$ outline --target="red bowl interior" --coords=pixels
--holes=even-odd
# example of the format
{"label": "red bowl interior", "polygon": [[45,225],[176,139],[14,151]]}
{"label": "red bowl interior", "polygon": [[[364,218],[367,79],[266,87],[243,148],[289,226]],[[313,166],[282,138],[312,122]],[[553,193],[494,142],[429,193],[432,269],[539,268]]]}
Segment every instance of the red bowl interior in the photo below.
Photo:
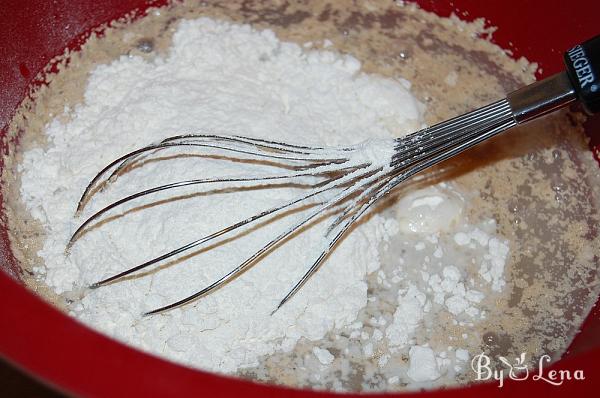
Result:
{"label": "red bowl interior", "polygon": [[[250,396],[288,395],[292,396],[326,395],[330,394],[273,387],[186,368],[130,348],[99,334],[75,321],[43,302],[19,283],[16,261],[11,252],[5,225],[0,225],[0,267],[4,272],[0,272],[0,355],[14,364],[60,390],[83,396],[181,396],[216,393],[243,394]],[[6,135],[6,126],[18,105],[26,95],[36,76],[52,57],[62,53],[64,48],[77,48],[93,28],[136,9],[141,13],[149,6],[163,4],[165,0],[80,0],[76,2],[57,0],[41,4],[37,0],[4,3],[0,16],[0,86],[0,127],[2,135]],[[438,1],[434,0],[416,0],[422,7],[443,16],[456,12],[463,20],[485,17],[490,25],[499,27],[492,40],[519,56],[538,62],[541,68],[540,78],[562,70],[562,51],[577,43],[599,33],[596,16],[600,14],[600,2],[589,0],[574,3],[557,0],[541,0],[490,2],[475,0]],[[553,367],[557,369],[583,370],[586,380],[566,382],[559,388],[542,381],[508,382],[502,390],[494,383],[481,384],[466,388],[420,393],[429,396],[475,396],[505,393],[539,393],[562,396],[566,393],[585,394],[600,385],[600,311],[597,305],[586,321],[581,333],[574,340],[567,355]],[[586,127],[598,154],[600,140],[600,117],[589,120]],[[1,142],[2,155],[7,153],[7,145]],[[4,162],[0,155],[0,168]]]}

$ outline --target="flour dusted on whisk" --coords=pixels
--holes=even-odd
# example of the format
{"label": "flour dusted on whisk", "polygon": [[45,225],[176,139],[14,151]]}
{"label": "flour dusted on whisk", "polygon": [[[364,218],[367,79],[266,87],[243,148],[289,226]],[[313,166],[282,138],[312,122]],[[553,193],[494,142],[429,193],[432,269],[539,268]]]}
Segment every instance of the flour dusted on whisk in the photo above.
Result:
{"label": "flour dusted on whisk", "polygon": [[368,139],[358,145],[358,150],[353,161],[357,164],[365,163],[373,165],[375,167],[381,167],[386,169],[391,167],[392,158],[395,152],[395,143],[394,139]]}
{"label": "flour dusted on whisk", "polygon": [[[247,175],[253,168],[252,164],[226,164],[192,156],[178,157],[175,151],[160,162],[151,161],[124,174],[89,203],[81,219],[72,217],[79,196],[95,173],[112,160],[140,146],[182,133],[237,134],[294,143],[349,146],[374,137],[388,144],[393,137],[422,127],[422,106],[410,93],[406,82],[364,75],[356,58],[327,51],[304,51],[298,45],[279,41],[271,31],[204,19],[180,22],[169,54],[151,61],[125,55],[111,64],[98,66],[90,76],[83,104],[65,111],[69,120],[55,119],[46,129],[50,147],[26,152],[22,166],[22,195],[33,216],[41,221],[49,234],[39,255],[45,260],[45,282],[57,292],[83,291],[72,312],[78,319],[132,345],[191,365],[226,372],[257,365],[259,357],[278,351],[290,351],[300,339],[319,340],[329,331],[351,324],[367,302],[366,276],[379,268],[378,242],[390,239],[383,216],[375,215],[351,232],[294,298],[271,317],[272,310],[315,259],[323,245],[324,224],[316,223],[287,241],[234,281],[191,305],[152,317],[141,317],[142,313],[186,296],[212,283],[294,222],[296,215],[264,225],[232,242],[223,242],[213,249],[162,265],[160,271],[88,291],[84,287],[291,198],[299,192],[299,187],[285,186],[272,190],[209,191],[182,189],[174,195],[157,196],[123,207],[120,216],[85,233],[65,258],[64,247],[82,219],[117,199],[160,184],[215,175]],[[376,165],[391,158],[390,147],[374,145],[359,152]],[[143,205],[165,199],[160,205]],[[380,241],[365,238],[378,235]]]}

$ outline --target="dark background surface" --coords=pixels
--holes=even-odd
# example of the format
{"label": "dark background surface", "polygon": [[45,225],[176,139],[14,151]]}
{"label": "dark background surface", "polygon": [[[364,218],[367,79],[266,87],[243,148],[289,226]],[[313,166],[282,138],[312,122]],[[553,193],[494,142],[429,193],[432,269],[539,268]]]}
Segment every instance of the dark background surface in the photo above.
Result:
{"label": "dark background surface", "polygon": [[10,364],[0,359],[0,397],[7,398],[17,397],[22,398],[62,398],[66,396],[53,390],[26,374],[15,368]]}

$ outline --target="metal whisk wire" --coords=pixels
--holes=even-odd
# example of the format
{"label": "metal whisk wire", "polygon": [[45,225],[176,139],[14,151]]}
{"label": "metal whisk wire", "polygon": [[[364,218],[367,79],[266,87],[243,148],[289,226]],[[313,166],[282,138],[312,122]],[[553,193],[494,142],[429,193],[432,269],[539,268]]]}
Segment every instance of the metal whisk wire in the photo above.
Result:
{"label": "metal whisk wire", "polygon": [[372,143],[336,148],[296,145],[241,136],[223,136],[211,134],[190,134],[174,136],[123,155],[106,166],[91,180],[82,195],[77,207],[77,214],[81,213],[91,197],[137,162],[169,148],[201,150],[205,156],[214,156],[231,161],[257,160],[264,163],[265,167],[274,167],[286,170],[270,174],[242,177],[238,176],[184,180],[158,186],[129,195],[95,212],[80,224],[67,244],[68,249],[103,216],[121,205],[155,193],[188,186],[219,184],[245,184],[266,186],[283,182],[292,182],[305,177],[319,177],[316,182],[301,181],[310,188],[306,193],[174,249],[166,253],[92,284],[90,288],[98,288],[194,248],[199,248],[216,239],[254,224],[259,220],[310,204],[308,214],[260,248],[240,264],[209,285],[189,296],[144,314],[151,315],[184,305],[214,291],[238,276],[276,246],[313,220],[327,212],[338,213],[329,224],[324,237],[326,244],[309,268],[279,303],[274,312],[293,297],[304,284],[318,269],[329,253],[354,224],[378,201],[405,180],[477,144],[518,124],[563,106],[575,99],[574,90],[567,76],[563,73],[510,94],[507,98],[466,114],[389,142],[391,156],[382,163],[364,155],[364,149]]}

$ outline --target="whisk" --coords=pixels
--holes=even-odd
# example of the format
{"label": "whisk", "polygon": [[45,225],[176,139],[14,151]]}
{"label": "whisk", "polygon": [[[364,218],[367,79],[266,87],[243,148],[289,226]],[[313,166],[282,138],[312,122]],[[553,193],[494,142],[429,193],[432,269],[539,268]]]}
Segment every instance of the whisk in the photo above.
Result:
{"label": "whisk", "polygon": [[324,236],[326,244],[301,278],[280,301],[274,312],[287,302],[318,269],[329,253],[349,229],[375,203],[407,179],[484,141],[518,124],[526,122],[578,100],[589,114],[600,111],[600,35],[571,49],[564,55],[567,70],[513,92],[503,99],[481,108],[397,139],[383,140],[370,140],[357,145],[336,148],[296,145],[248,137],[205,134],[190,134],[174,136],[123,155],[106,166],[91,181],[83,193],[77,207],[77,213],[81,212],[90,198],[127,168],[168,148],[208,151],[230,160],[257,160],[269,168],[279,168],[279,171],[255,176],[207,178],[179,181],[154,187],[125,197],[99,210],[84,221],[74,233],[67,245],[67,250],[95,223],[112,210],[126,203],[154,193],[190,186],[243,183],[259,186],[293,182],[304,177],[313,177],[310,189],[298,197],[249,217],[93,284],[90,288],[99,288],[185,252],[204,246],[261,220],[310,203],[308,214],[282,233],[272,239],[240,264],[211,284],[189,296],[145,314],[152,315],[189,303],[216,290],[239,275],[279,243],[324,213],[336,209]]}

